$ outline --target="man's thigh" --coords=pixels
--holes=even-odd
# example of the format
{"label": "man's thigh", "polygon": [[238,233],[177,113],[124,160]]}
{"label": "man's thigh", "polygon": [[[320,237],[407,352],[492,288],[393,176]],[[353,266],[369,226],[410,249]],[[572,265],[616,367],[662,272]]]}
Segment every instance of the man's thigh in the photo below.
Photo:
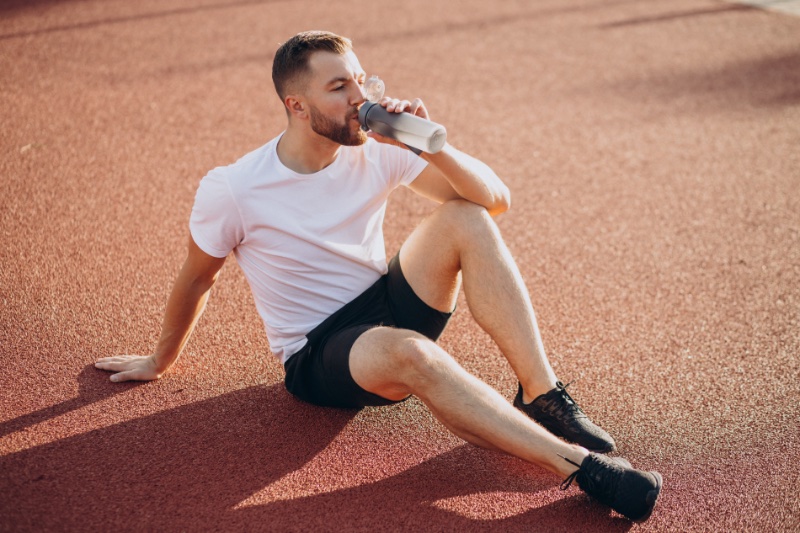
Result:
{"label": "man's thigh", "polygon": [[316,405],[329,407],[352,408],[386,405],[393,403],[398,400],[384,398],[366,390],[354,380],[350,368],[354,345],[359,338],[372,329],[387,329],[369,325],[359,325],[344,328],[331,334],[318,342],[310,342],[303,350],[292,356],[286,364],[286,386],[289,391],[300,399]]}
{"label": "man's thigh", "polygon": [[424,336],[411,330],[383,327],[377,327],[368,330],[358,337],[351,350],[349,361],[349,372],[354,382],[361,388],[370,393],[391,401],[401,401],[407,398],[411,393],[404,375],[408,369],[403,363],[406,344],[412,342],[432,342]]}
{"label": "man's thigh", "polygon": [[461,254],[465,247],[464,241],[469,241],[470,224],[484,216],[489,217],[484,208],[466,201],[451,201],[443,204],[419,224],[401,247],[399,255],[404,275],[416,294],[429,306],[445,313],[454,310],[461,282]]}
{"label": "man's thigh", "polygon": [[426,303],[415,291],[406,278],[398,253],[389,263],[385,287],[386,287],[387,305],[392,317],[391,322],[384,322],[383,325],[391,325],[398,328],[412,330],[423,335],[432,341],[436,341],[440,337],[453,313],[453,308],[448,312],[439,311]]}
{"label": "man's thigh", "polygon": [[[386,405],[405,398],[409,395],[389,388],[388,395],[364,386],[360,381],[355,380],[351,372],[353,354],[358,360],[355,364],[369,378],[368,383],[377,384],[382,381],[373,378],[390,368],[390,355],[396,355],[397,341],[409,336],[434,341],[442,334],[452,313],[441,312],[429,306],[417,296],[405,277],[399,259],[396,255],[390,262],[387,275],[308,334],[308,343],[301,351],[291,357],[285,366],[287,389],[301,399],[317,405],[339,407],[356,407]],[[363,354],[353,348],[364,335],[374,339]]]}

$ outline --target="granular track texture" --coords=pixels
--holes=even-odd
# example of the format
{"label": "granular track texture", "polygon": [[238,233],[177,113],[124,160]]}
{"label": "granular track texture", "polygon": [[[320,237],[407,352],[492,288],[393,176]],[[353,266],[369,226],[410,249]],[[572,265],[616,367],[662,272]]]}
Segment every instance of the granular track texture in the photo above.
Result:
{"label": "granular track texture", "polygon": [[[336,2],[273,0],[11,1],[0,4],[0,458],[0,531],[626,531],[795,531],[800,529],[800,416],[800,73],[800,18],[712,0],[611,0]],[[364,69],[385,79],[389,95],[424,99],[433,119],[447,126],[451,143],[489,163],[510,186],[514,206],[497,221],[531,291],[550,359],[563,382],[582,378],[569,389],[587,413],[613,435],[621,453],[636,466],[661,472],[665,486],[651,520],[634,526],[577,491],[560,492],[557,477],[524,462],[470,446],[450,435],[416,399],[389,408],[339,411],[306,406],[286,393],[244,278],[230,258],[194,335],[177,366],[158,383],[115,385],[91,364],[102,355],[149,352],[157,340],[167,295],[185,255],[188,219],[197,183],[209,169],[232,162],[280,133],[286,120],[269,78],[272,56],[280,42],[305,29],[328,29],[351,37]],[[465,299],[440,343],[461,363],[512,400],[517,382],[495,345],[472,320]],[[400,190],[391,200],[385,226],[390,255],[433,205]]]}

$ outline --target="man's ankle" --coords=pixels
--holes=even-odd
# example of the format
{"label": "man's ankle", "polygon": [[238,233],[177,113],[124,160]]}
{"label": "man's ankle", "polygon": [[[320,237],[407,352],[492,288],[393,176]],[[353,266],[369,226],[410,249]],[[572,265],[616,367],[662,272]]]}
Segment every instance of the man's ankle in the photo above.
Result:
{"label": "man's ankle", "polygon": [[525,384],[520,383],[522,390],[522,399],[524,404],[527,405],[531,403],[540,396],[556,388],[556,383],[555,381],[551,383],[546,381],[542,382],[529,382]]}
{"label": "man's ankle", "polygon": [[572,445],[567,453],[559,453],[556,461],[554,464],[560,474],[564,477],[568,477],[578,470],[583,461],[591,454],[588,450],[580,446]]}

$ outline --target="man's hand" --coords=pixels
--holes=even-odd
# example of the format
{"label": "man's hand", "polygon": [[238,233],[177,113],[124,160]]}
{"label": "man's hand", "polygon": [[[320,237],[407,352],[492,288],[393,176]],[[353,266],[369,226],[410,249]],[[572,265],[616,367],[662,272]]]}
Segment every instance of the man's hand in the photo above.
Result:
{"label": "man's hand", "polygon": [[[417,98],[412,101],[398,99],[387,97],[383,97],[378,103],[382,106],[389,112],[400,113],[407,112],[427,120],[429,117],[427,110],[421,99]],[[392,144],[404,148],[408,148],[403,143],[389,138],[372,131],[367,134],[377,141],[388,144]]]}
{"label": "man's hand", "polygon": [[387,111],[396,113],[407,112],[425,119],[429,118],[427,110],[421,99],[417,98],[412,101],[395,99],[389,97],[385,97],[380,100],[379,104],[384,107]]}
{"label": "man's hand", "polygon": [[158,370],[155,360],[153,356],[128,355],[101,358],[95,363],[95,367],[103,370],[107,370],[115,373],[111,375],[110,380],[114,382],[121,382],[133,380],[138,381],[147,381],[159,379],[163,373]]}

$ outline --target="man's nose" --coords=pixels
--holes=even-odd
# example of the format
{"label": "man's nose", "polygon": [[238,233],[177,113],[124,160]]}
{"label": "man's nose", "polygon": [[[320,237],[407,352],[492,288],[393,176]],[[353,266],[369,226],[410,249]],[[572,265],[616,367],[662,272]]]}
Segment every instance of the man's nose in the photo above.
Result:
{"label": "man's nose", "polygon": [[355,85],[357,89],[353,94],[352,99],[353,97],[353,105],[358,106],[362,105],[366,100],[366,93],[363,86],[357,83]]}

